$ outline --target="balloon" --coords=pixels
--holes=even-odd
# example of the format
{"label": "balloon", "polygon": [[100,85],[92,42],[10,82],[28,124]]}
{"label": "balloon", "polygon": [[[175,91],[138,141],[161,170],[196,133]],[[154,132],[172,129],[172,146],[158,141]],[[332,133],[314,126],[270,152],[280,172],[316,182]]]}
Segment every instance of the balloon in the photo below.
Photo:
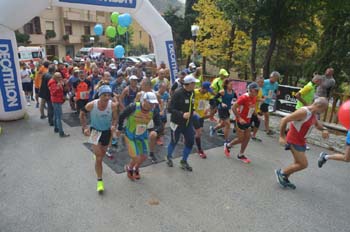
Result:
{"label": "balloon", "polygon": [[126,14],[119,15],[118,20],[120,26],[125,27],[129,27],[132,21],[131,15],[128,13],[124,13]]}
{"label": "balloon", "polygon": [[118,12],[113,12],[110,17],[112,23],[117,24],[118,24],[118,20],[119,14]]}
{"label": "balloon", "polygon": [[122,58],[124,56],[125,52],[124,48],[122,47],[124,46],[118,45],[114,48],[114,53],[115,57],[120,58]]}
{"label": "balloon", "polygon": [[99,36],[102,35],[103,31],[103,26],[101,24],[97,24],[94,26],[94,30],[95,34]]}
{"label": "balloon", "polygon": [[119,35],[122,35],[126,33],[127,32],[127,28],[125,27],[121,27],[123,26],[118,25],[117,30]]}
{"label": "balloon", "polygon": [[115,38],[116,34],[116,30],[115,27],[111,26],[108,26],[106,29],[106,35],[110,38]]}
{"label": "balloon", "polygon": [[350,100],[347,101],[341,105],[338,111],[338,119],[341,124],[348,130],[350,130]]}

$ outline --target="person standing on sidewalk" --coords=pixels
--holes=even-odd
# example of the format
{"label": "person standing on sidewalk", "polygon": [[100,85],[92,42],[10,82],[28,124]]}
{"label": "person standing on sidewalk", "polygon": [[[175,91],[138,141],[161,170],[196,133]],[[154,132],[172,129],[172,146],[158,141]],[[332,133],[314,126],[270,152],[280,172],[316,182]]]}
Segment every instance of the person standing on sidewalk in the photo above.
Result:
{"label": "person standing on sidewalk", "polygon": [[315,96],[318,97],[325,97],[328,99],[329,99],[332,88],[334,88],[334,87],[336,83],[334,77],[333,78],[334,73],[334,69],[332,68],[327,68],[323,77],[322,75],[323,81],[322,79],[322,84],[320,84],[317,88]]}
{"label": "person standing on sidewalk", "polygon": [[[306,138],[313,126],[315,126],[318,130],[322,131],[322,137],[325,139],[329,137],[328,131],[322,125],[317,119],[316,115],[322,113],[327,109],[328,105],[328,101],[325,97],[320,97],[315,100],[313,104],[309,106],[305,106],[295,111],[291,114],[285,117],[281,120],[280,127],[280,136],[279,141],[281,145],[284,145],[286,150],[291,150],[292,154],[294,158],[294,163],[290,165],[283,169],[279,169],[275,170],[276,177],[278,182],[281,187],[288,187],[294,189],[297,187],[289,181],[289,177],[294,173],[302,170],[307,168],[308,164],[307,158],[305,154],[306,148]],[[286,136],[286,129],[288,123],[290,124],[290,128]]]}
{"label": "person standing on sidewalk", "polygon": [[62,125],[62,119],[61,121],[62,115],[62,104],[64,103],[65,99],[64,92],[65,84],[62,77],[61,73],[57,72],[55,72],[52,78],[48,83],[49,88],[50,92],[51,100],[53,106],[54,114],[54,131],[55,133],[59,133],[60,138],[68,137],[70,135],[68,134],[64,133]]}
{"label": "person standing on sidewalk", "polygon": [[329,154],[325,152],[321,152],[320,155],[318,162],[318,167],[321,168],[327,161],[328,160],[334,160],[346,162],[350,162],[350,129],[347,133],[346,140],[346,145],[344,154],[336,153],[337,154],[327,155]]}
{"label": "person standing on sidewalk", "polygon": [[41,98],[40,107],[40,113],[41,111],[43,116],[44,114],[45,102],[47,105],[47,112],[48,122],[50,126],[54,126],[53,115],[54,117],[53,106],[51,100],[50,91],[48,85],[48,84],[52,77],[55,72],[56,68],[54,64],[50,64],[48,68],[48,72],[43,75],[42,80],[42,81],[39,92],[39,97]]}
{"label": "person standing on sidewalk", "polygon": [[275,133],[271,130],[270,131],[269,122],[269,105],[272,99],[277,95],[279,95],[278,87],[279,87],[278,81],[280,77],[280,73],[276,71],[273,71],[270,75],[269,79],[264,80],[264,84],[262,88],[263,94],[263,98],[264,96],[265,100],[261,105],[261,112],[263,113],[264,117],[265,130],[268,135],[271,135]]}
{"label": "person standing on sidewalk", "polygon": [[155,105],[159,103],[156,94],[152,92],[145,92],[141,97],[139,102],[129,104],[121,113],[119,117],[118,128],[117,133],[117,137],[119,137],[124,129],[124,120],[127,119],[127,124],[125,128],[125,140],[131,160],[129,164],[125,166],[125,170],[129,179],[131,180],[140,179],[140,173],[139,168],[146,159],[150,151],[149,147],[148,134],[147,126],[152,119],[154,123],[154,130],[157,134],[162,127],[159,114],[154,112]]}
{"label": "person standing on sidewalk", "polygon": [[[39,92],[42,82],[42,78],[44,74],[48,72],[48,68],[50,63],[48,61],[44,61],[43,65],[41,65],[35,75],[34,83],[35,91],[35,99],[37,103],[36,104],[36,108],[39,108]],[[41,107],[40,110],[40,114],[41,114],[40,118],[43,119],[47,117],[44,114],[44,109],[43,111]],[[45,105],[45,101],[44,99],[44,103]],[[41,101],[43,101],[42,99]]]}
{"label": "person standing on sidewalk", "polygon": [[[93,150],[96,158],[95,161],[95,170],[97,177],[97,192],[103,193],[104,189],[104,183],[102,178],[103,168],[102,164],[103,158],[106,153],[111,137],[113,130],[114,132],[118,116],[117,111],[118,104],[111,101],[112,93],[111,88],[107,85],[102,85],[98,90],[99,98],[90,102],[84,107],[81,110],[81,123],[84,130],[84,134],[87,136],[90,136],[89,141],[92,145]],[[90,112],[90,128],[87,127],[86,113]]]}
{"label": "person standing on sidewalk", "polygon": [[194,93],[195,83],[199,81],[191,75],[189,75],[184,78],[184,83],[183,88],[176,90],[174,94],[171,99],[168,109],[169,113],[171,113],[171,120],[170,124],[171,132],[171,140],[169,145],[168,145],[167,164],[169,167],[173,167],[172,155],[175,148],[179,140],[181,134],[184,134],[185,145],[182,158],[180,162],[181,168],[188,171],[192,171],[192,167],[188,164],[187,160],[190,153],[192,149],[194,142],[194,130],[193,125],[194,101]]}

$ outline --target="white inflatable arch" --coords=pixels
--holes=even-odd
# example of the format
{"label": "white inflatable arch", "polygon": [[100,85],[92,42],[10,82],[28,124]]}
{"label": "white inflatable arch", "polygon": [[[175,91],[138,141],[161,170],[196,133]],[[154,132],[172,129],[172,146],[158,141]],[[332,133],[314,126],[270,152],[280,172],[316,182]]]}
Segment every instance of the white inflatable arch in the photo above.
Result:
{"label": "white inflatable arch", "polygon": [[25,114],[25,100],[21,85],[20,70],[17,52],[17,46],[14,31],[22,26],[34,17],[40,14],[43,10],[52,5],[57,6],[90,10],[97,10],[107,12],[112,12],[129,13],[151,36],[155,51],[156,59],[158,66],[163,60],[170,69],[171,81],[174,82],[177,72],[177,65],[171,27],[166,22],[148,0],[51,0],[37,0],[33,1],[29,0],[1,0],[0,3],[0,121],[4,121],[15,120],[23,118]]}

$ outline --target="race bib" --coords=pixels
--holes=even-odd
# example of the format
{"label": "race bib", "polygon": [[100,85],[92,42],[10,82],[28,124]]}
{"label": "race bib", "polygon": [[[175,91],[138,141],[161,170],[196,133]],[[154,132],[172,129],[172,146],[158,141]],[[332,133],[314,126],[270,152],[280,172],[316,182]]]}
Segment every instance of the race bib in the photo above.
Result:
{"label": "race bib", "polygon": [[268,94],[268,98],[272,98],[273,96],[273,91],[271,90],[269,90]]}
{"label": "race bib", "polygon": [[145,124],[138,124],[140,125],[136,125],[136,135],[140,135],[144,134],[147,128],[147,125]]}
{"label": "race bib", "polygon": [[102,132],[100,131],[99,131],[92,129],[90,135],[88,142],[89,143],[96,145],[97,145],[101,136]]}
{"label": "race bib", "polygon": [[170,122],[170,126],[171,130],[175,131],[177,129],[178,125],[172,122]]}
{"label": "race bib", "polygon": [[80,93],[80,99],[88,99],[89,97],[89,92],[87,91],[83,91],[81,92]]}
{"label": "race bib", "polygon": [[153,120],[150,120],[150,121],[147,126],[148,129],[150,129],[154,128],[154,125]]}
{"label": "race bib", "polygon": [[253,107],[249,109],[248,113],[247,118],[251,118],[254,112],[255,112],[255,107],[254,109]]}
{"label": "race bib", "polygon": [[200,100],[198,106],[198,110],[205,110],[206,109],[207,101],[203,100]]}

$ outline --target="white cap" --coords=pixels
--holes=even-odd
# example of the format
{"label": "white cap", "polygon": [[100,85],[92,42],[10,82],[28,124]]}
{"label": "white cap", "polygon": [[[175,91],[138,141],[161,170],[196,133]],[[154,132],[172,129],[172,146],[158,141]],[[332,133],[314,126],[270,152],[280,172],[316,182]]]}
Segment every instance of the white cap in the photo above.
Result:
{"label": "white cap", "polygon": [[189,64],[189,68],[194,68],[192,69],[196,68],[195,62],[194,64],[193,62]]}
{"label": "white cap", "polygon": [[196,83],[200,81],[197,79],[192,75],[187,75],[184,79],[184,84]]}
{"label": "white cap", "polygon": [[134,75],[132,75],[129,77],[129,81],[132,80],[138,80],[138,77]]}
{"label": "white cap", "polygon": [[145,99],[146,100],[150,103],[158,104],[158,102],[156,94],[152,92],[146,92],[142,95],[141,100],[142,103]]}
{"label": "white cap", "polygon": [[112,62],[109,66],[109,68],[113,69],[117,69],[116,65],[113,63]]}

